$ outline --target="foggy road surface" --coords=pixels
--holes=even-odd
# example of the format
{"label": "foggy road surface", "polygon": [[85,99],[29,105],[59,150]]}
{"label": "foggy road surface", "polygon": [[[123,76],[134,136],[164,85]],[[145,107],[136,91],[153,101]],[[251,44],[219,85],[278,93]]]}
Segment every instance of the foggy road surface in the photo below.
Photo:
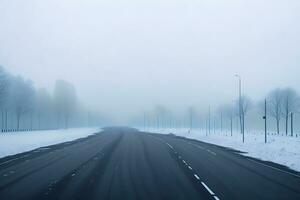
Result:
{"label": "foggy road surface", "polygon": [[151,200],[170,199],[226,199],[230,200],[239,199],[300,199],[300,177],[297,173],[271,163],[266,163],[242,156],[232,150],[196,141],[169,135],[164,135],[144,133],[131,128],[107,128],[93,136],[75,141],[51,146],[5,158],[0,159],[0,200],[34,199],[38,200],[47,199],[121,199],[136,200],[147,199]]}

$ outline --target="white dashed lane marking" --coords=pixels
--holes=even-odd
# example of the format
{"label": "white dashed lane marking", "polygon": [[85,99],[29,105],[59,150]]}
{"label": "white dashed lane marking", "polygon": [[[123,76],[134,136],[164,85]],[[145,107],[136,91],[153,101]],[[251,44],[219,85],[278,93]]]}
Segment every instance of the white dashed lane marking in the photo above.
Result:
{"label": "white dashed lane marking", "polygon": [[195,174],[194,173],[194,177],[199,180],[200,180],[199,176]]}
{"label": "white dashed lane marking", "polygon": [[[215,194],[205,183],[201,181],[202,186],[204,187],[215,200],[220,200]],[[206,151],[210,153],[215,156],[216,156],[216,153],[208,149],[206,149],[200,146],[190,143],[191,144],[196,147]],[[182,162],[183,163],[187,166],[189,170],[193,170],[191,166],[183,159],[182,158],[179,154],[178,156],[178,157]],[[167,145],[172,149],[175,154],[178,154],[174,149],[175,148],[168,143],[165,144]],[[197,174],[193,174],[195,178],[199,181],[201,180],[199,176]]]}
{"label": "white dashed lane marking", "polygon": [[201,183],[211,195],[215,195],[213,191],[203,182],[201,182]]}
{"label": "white dashed lane marking", "polygon": [[[183,162],[181,163],[183,163],[187,166],[189,170],[193,170],[193,168],[183,159],[182,158],[178,153],[179,152],[175,151],[174,147],[168,143],[164,142],[164,140],[151,136],[157,140],[162,142],[166,144],[174,153],[175,154],[179,157],[177,158]],[[195,178],[199,181],[201,181],[201,185],[204,187],[215,200],[220,200],[210,188],[203,182],[202,182],[200,178],[197,174],[193,174]],[[206,151],[215,156],[217,155],[216,153],[212,151],[201,146],[199,146],[189,142],[187,142],[187,143],[192,145],[198,148]]]}
{"label": "white dashed lane marking", "polygon": [[214,196],[214,199],[217,200],[221,200],[216,196]]}
{"label": "white dashed lane marking", "polygon": [[173,146],[167,143],[166,143],[172,150],[173,148]]}

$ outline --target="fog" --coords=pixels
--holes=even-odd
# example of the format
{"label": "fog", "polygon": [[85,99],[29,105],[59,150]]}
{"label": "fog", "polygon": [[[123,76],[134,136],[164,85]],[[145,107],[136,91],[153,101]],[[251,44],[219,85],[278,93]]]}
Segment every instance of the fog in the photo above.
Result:
{"label": "fog", "polygon": [[142,113],[153,110],[159,104],[177,112],[184,112],[191,106],[196,108],[200,116],[207,115],[209,104],[213,111],[225,103],[230,103],[238,98],[238,80],[234,74],[239,74],[242,78],[242,92],[256,102],[263,100],[272,89],[290,87],[300,93],[300,56],[300,0],[254,0],[250,1],[234,0],[188,0],[184,1],[154,0],[139,1],[135,0],[122,1],[114,0],[109,1],[91,0],[13,0],[0,0],[0,63],[9,73],[33,80],[35,88],[45,87],[52,92],[57,79],[63,79],[73,84],[81,101],[91,109],[98,110],[110,116],[115,124],[125,124]]}

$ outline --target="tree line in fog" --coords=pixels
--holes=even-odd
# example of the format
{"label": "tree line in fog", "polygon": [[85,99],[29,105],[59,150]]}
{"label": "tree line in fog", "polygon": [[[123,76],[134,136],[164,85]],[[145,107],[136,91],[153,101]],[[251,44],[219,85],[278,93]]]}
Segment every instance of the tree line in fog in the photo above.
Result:
{"label": "tree line in fog", "polygon": [[74,127],[91,126],[98,125],[104,119],[100,113],[91,111],[82,104],[77,96],[75,87],[69,82],[62,80],[57,80],[55,84],[54,91],[50,93],[46,88],[36,88],[31,80],[27,80],[20,76],[14,76],[8,73],[4,68],[0,66],[0,90],[1,128],[2,132],[11,131],[32,130],[55,129]]}
{"label": "tree line in fog", "polygon": [[[134,120],[133,125],[146,128],[149,127],[158,129],[171,128],[188,128],[191,130],[196,128],[205,129],[208,134],[217,132],[228,131],[232,132],[234,131],[243,132],[246,126],[251,126],[251,129],[256,130],[261,130],[263,127],[264,116],[267,120],[268,126],[268,132],[280,133],[293,136],[296,116],[298,116],[300,109],[300,98],[296,90],[289,88],[276,88],[268,93],[265,98],[255,102],[245,94],[233,101],[214,107],[207,105],[207,109],[197,109],[193,106],[188,107],[185,112],[177,112],[162,105],[157,106],[151,110],[146,111],[141,115],[137,116]],[[265,103],[266,101],[266,117],[264,112]]]}

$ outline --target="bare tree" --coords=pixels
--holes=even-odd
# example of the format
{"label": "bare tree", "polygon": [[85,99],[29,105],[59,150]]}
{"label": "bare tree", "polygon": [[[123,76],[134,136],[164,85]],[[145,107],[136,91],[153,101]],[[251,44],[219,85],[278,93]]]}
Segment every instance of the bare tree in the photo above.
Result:
{"label": "bare tree", "polygon": [[34,89],[31,81],[25,81],[23,78],[19,77],[15,77],[12,82],[12,86],[10,92],[10,102],[15,112],[17,119],[17,130],[20,130],[20,121],[22,116],[30,111],[35,91]]}
{"label": "bare tree", "polygon": [[[48,128],[55,128],[54,120],[50,118],[54,113],[53,110],[57,111],[64,120],[65,126],[67,128],[72,115],[73,125],[80,126],[88,124],[82,119],[82,114],[79,113],[80,106],[79,105],[75,89],[71,84],[64,81],[57,81],[54,93],[55,101],[51,94],[48,93],[46,89],[41,89],[37,91],[33,86],[32,81],[25,80],[21,77],[16,77],[6,72],[4,68],[0,66],[0,95],[1,127],[2,131],[7,130],[10,128],[15,128],[19,131],[22,125],[22,128],[33,129],[36,124],[36,119],[38,123],[37,127],[41,128],[41,118],[47,119],[44,124]],[[88,121],[93,121],[94,124],[104,120],[109,121],[109,118],[104,118],[103,114],[96,112],[91,112],[88,117]],[[83,109],[82,112],[87,113]],[[8,124],[8,119],[10,120]]]}
{"label": "bare tree", "polygon": [[38,128],[41,129],[42,119],[43,118],[50,115],[51,111],[52,104],[52,100],[51,96],[45,88],[42,88],[38,90],[36,96],[36,107],[38,122]]}
{"label": "bare tree", "polygon": [[174,128],[174,123],[173,114],[172,110],[168,110],[167,116],[168,118],[168,127],[170,128]]}
{"label": "bare tree", "polygon": [[194,107],[192,106],[191,105],[188,109],[188,115],[189,121],[190,131],[191,133],[194,125],[194,118],[196,114],[196,111]]}
{"label": "bare tree", "polygon": [[167,111],[166,107],[162,105],[157,105],[154,109],[154,114],[156,118],[156,122],[158,130],[160,128],[164,128],[165,126],[165,119]]}
{"label": "bare tree", "polygon": [[[244,136],[245,126],[245,119],[246,115],[253,104],[251,99],[248,97],[244,95],[243,95],[240,100],[241,112],[241,127],[242,133]],[[238,100],[237,102],[239,102]]]}
{"label": "bare tree", "polygon": [[35,91],[32,87],[32,92],[31,96],[32,94],[30,101],[29,101],[27,106],[28,108],[28,112],[30,120],[30,130],[33,130],[34,120],[34,116],[37,108],[37,104],[36,100],[37,102],[36,89]]}
{"label": "bare tree", "polygon": [[68,128],[70,118],[73,112],[75,111],[77,102],[77,97],[75,89],[72,84],[69,83],[63,80],[57,80],[56,83],[54,92],[54,96],[58,120],[58,129],[59,127],[59,123],[60,117],[64,117],[65,128]]}
{"label": "bare tree", "polygon": [[276,120],[276,124],[277,134],[281,133],[280,132],[280,123],[282,116],[283,112],[282,111],[283,95],[283,91],[280,89],[278,88],[270,92],[267,98],[268,102],[268,113]]}
{"label": "bare tree", "polygon": [[229,119],[230,125],[230,132],[232,137],[233,129],[233,119],[236,113],[235,106],[231,104],[226,104],[222,106],[219,109],[222,114],[222,117],[224,114],[226,118],[227,117]]}
{"label": "bare tree", "polygon": [[290,88],[285,88],[287,89],[282,90],[282,106],[283,112],[285,119],[285,131],[287,136],[288,134],[288,127],[289,115],[294,112],[297,112],[299,108],[299,97],[297,93],[294,89]]}
{"label": "bare tree", "polygon": [[1,116],[1,121],[2,119],[1,127],[3,131],[4,125],[4,123],[6,127],[7,121],[7,112],[6,105],[8,96],[9,84],[9,76],[5,70],[1,65],[0,68],[0,98]]}

